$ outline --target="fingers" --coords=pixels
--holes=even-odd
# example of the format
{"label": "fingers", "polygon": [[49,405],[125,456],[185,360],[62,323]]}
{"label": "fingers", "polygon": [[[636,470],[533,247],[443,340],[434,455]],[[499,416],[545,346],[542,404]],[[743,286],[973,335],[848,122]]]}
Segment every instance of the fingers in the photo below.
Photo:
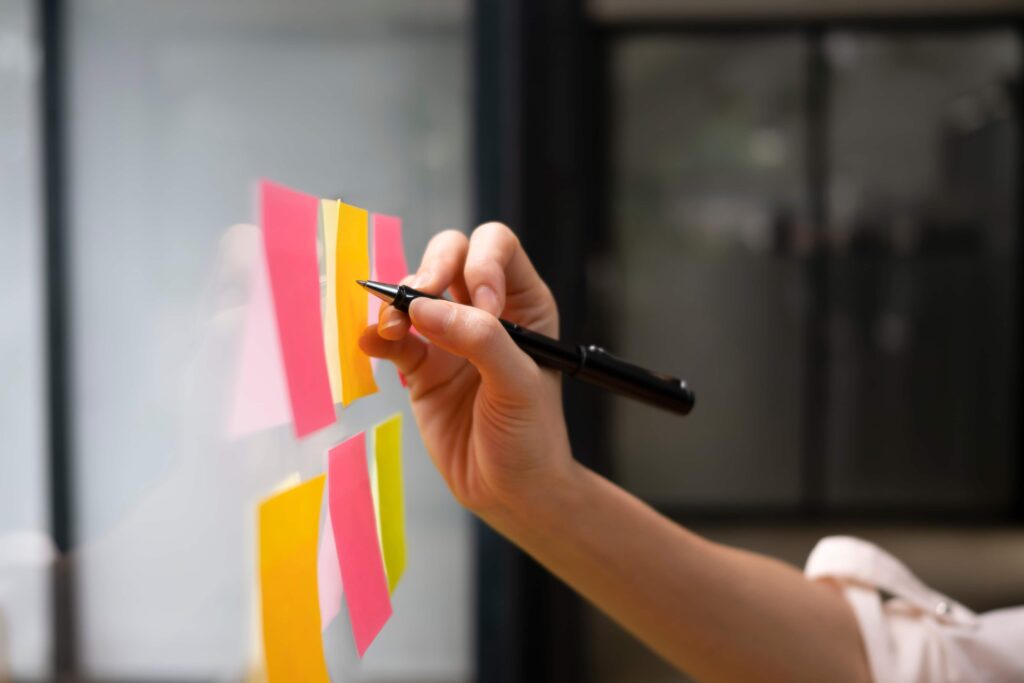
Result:
{"label": "fingers", "polygon": [[550,335],[557,334],[557,309],[550,291],[536,271],[514,233],[504,224],[493,222],[482,225],[475,230],[470,240],[465,258],[464,277],[473,305],[499,317],[507,308],[514,313],[515,320]]}
{"label": "fingers", "polygon": [[407,335],[400,339],[394,340],[382,338],[374,326],[367,326],[358,341],[363,352],[371,356],[392,361],[405,377],[409,385],[413,397],[421,396],[435,387],[448,381],[467,365],[465,359],[445,352],[414,335]]}
{"label": "fingers", "polygon": [[415,373],[426,358],[427,352],[427,345],[420,339],[411,334],[400,339],[392,340],[381,337],[373,326],[369,326],[364,331],[359,340],[360,348],[370,356],[390,360],[407,377]]}
{"label": "fingers", "polygon": [[477,368],[485,385],[489,385],[501,396],[528,401],[535,397],[538,368],[516,345],[497,319],[492,315],[480,309],[442,300],[420,298],[414,300],[410,306],[410,315],[418,330],[437,346],[450,353],[467,359]]}
{"label": "fingers", "polygon": [[408,284],[416,289],[430,294],[439,295],[448,289],[458,301],[469,302],[463,274],[463,268],[469,246],[468,238],[462,233],[455,230],[446,230],[434,236],[426,248],[418,271]]}
{"label": "fingers", "polygon": [[408,316],[389,305],[381,307],[378,322],[378,334],[385,339],[390,340],[398,340],[405,336],[409,331],[411,324]]}
{"label": "fingers", "polygon": [[[428,293],[438,295],[448,288],[457,301],[469,302],[462,271],[468,246],[468,239],[463,233],[453,230],[448,230],[437,234],[430,241],[425,251],[418,271],[403,278],[399,284],[404,284]],[[389,306],[383,306],[378,317],[378,332],[384,339],[397,340],[402,338],[408,333],[411,326],[407,315]]]}

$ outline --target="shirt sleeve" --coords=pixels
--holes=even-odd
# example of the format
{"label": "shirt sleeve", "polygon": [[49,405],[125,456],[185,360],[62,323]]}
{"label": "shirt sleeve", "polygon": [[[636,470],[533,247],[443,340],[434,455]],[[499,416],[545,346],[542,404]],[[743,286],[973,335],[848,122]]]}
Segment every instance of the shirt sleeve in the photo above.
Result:
{"label": "shirt sleeve", "polygon": [[821,540],[808,558],[804,573],[810,579],[830,579],[838,583],[857,618],[874,683],[946,683],[974,681],[992,683],[1024,680],[1024,608],[1014,608],[978,615],[950,598],[928,588],[897,559],[871,543],[856,538],[837,536]]}

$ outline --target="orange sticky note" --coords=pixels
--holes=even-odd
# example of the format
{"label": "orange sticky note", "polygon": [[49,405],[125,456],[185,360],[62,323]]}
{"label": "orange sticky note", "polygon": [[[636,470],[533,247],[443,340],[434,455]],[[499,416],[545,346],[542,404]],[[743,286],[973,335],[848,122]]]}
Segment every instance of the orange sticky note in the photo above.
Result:
{"label": "orange sticky note", "polygon": [[263,632],[267,679],[268,683],[291,683],[295,681],[330,683],[323,653],[317,583],[317,542],[325,476],[321,475],[267,499],[259,507],[259,552]]}
{"label": "orange sticky note", "polygon": [[368,323],[367,294],[355,281],[369,279],[368,224],[368,211],[340,202],[338,206],[338,225],[336,261],[336,297],[338,324],[338,338],[342,383],[342,404],[347,407],[354,400],[377,391],[370,360],[358,346],[358,338]]}

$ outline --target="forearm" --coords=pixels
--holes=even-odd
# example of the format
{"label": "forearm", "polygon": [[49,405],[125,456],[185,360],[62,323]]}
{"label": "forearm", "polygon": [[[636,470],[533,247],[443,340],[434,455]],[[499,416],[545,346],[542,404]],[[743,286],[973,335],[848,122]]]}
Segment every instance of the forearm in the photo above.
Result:
{"label": "forearm", "polygon": [[839,594],[828,587],[808,581],[794,568],[776,560],[712,543],[675,524],[617,486],[582,467],[576,467],[568,480],[536,494],[527,502],[481,515],[492,525],[674,665],[707,683],[718,681],[868,681],[868,673],[854,616]]}

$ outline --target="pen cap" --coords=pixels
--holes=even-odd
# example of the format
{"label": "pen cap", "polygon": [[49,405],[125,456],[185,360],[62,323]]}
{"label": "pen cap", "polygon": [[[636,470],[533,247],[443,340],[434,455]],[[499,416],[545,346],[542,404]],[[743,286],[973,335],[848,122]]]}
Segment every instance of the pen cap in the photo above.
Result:
{"label": "pen cap", "polygon": [[693,408],[695,401],[694,392],[679,378],[655,373],[617,358],[600,347],[592,345],[580,348],[583,361],[576,376],[602,385],[619,393],[683,415],[688,414]]}

